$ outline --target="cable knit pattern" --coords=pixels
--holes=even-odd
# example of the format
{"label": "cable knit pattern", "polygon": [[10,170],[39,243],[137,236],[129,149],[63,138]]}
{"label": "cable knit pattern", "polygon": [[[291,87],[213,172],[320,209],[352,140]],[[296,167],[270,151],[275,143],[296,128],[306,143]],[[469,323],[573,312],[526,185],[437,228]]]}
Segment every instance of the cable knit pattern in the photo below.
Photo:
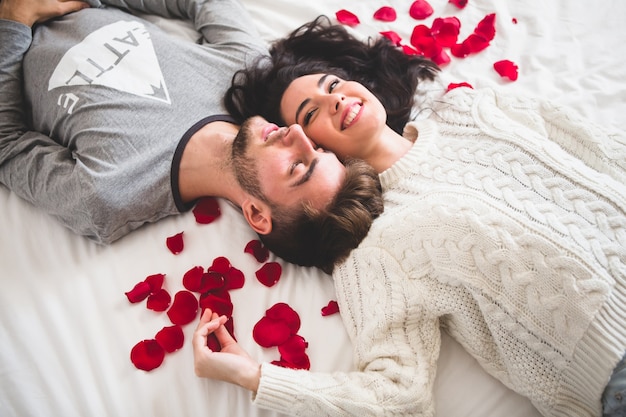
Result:
{"label": "cable knit pattern", "polygon": [[354,344],[357,368],[363,372],[326,375],[282,369],[264,364],[256,404],[296,415],[353,415],[425,416],[433,415],[432,392],[439,350],[440,328],[450,333],[488,372],[530,400],[544,416],[600,416],[600,396],[614,367],[626,349],[626,139],[622,132],[609,132],[551,104],[520,97],[501,96],[492,91],[461,89],[446,94],[437,104],[430,119],[408,124],[404,134],[416,140],[410,152],[381,175],[385,199],[385,212],[374,223],[368,237],[335,272],[334,277],[342,316]]}

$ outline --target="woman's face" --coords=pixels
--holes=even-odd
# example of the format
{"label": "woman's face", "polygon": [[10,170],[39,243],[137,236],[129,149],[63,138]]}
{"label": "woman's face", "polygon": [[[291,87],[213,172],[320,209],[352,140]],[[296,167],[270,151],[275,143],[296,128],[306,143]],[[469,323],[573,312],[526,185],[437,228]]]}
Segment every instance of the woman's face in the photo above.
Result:
{"label": "woman's face", "polygon": [[380,102],[368,89],[358,82],[344,80],[331,74],[312,74],[296,78],[286,90],[281,101],[281,114],[287,125],[296,124],[301,125],[306,135],[320,146],[333,152],[341,159],[348,157],[364,158],[370,147],[376,143],[386,125],[386,111]]}

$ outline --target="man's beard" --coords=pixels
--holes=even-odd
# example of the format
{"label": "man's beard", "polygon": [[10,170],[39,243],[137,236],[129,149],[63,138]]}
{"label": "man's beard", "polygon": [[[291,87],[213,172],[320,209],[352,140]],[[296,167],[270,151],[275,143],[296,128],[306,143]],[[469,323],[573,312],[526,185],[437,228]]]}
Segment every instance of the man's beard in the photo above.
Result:
{"label": "man's beard", "polygon": [[267,200],[262,192],[258,178],[257,162],[252,158],[248,157],[247,152],[250,142],[253,137],[253,132],[251,128],[251,119],[247,119],[242,125],[232,144],[231,158],[232,166],[237,180],[240,186],[248,193],[264,201]]}

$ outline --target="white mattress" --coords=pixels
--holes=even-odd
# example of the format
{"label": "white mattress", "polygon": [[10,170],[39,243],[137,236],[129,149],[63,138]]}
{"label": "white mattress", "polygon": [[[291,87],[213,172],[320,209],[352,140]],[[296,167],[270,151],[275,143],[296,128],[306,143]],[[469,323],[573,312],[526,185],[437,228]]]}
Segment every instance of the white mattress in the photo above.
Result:
{"label": "white mattress", "polygon": [[[185,347],[166,357],[162,366],[148,373],[135,368],[129,358],[130,349],[140,340],[153,338],[157,331],[170,324],[166,315],[147,310],[144,303],[131,305],[123,294],[151,273],[166,273],[166,289],[172,294],[181,289],[181,277],[195,265],[208,267],[217,256],[227,256],[233,265],[245,273],[246,285],[232,292],[236,336],[243,347],[254,357],[269,361],[278,359],[277,350],[260,348],[252,338],[252,327],[275,302],[286,302],[298,312],[303,323],[299,332],[307,341],[312,371],[344,371],[352,369],[351,346],[338,315],[322,317],[319,310],[335,297],[331,279],[318,271],[284,264],[282,279],[270,289],[258,283],[253,272],[261,265],[243,249],[254,236],[237,210],[221,201],[222,217],[211,225],[197,225],[191,212],[144,227],[106,248],[70,233],[48,216],[0,186],[0,415],[5,417],[80,416],[277,416],[252,406],[249,393],[234,386],[194,377],[190,339],[196,322],[185,326]],[[442,71],[442,84],[466,81],[475,87],[498,86],[508,91],[521,90],[571,106],[597,122],[626,129],[626,2],[619,0],[588,1],[552,0],[507,1],[495,0],[471,0],[462,12],[444,0],[431,0],[436,13],[424,22],[429,25],[434,17],[458,16],[462,40],[486,14],[496,13],[496,36],[489,48],[465,59],[454,58]],[[436,383],[437,415],[447,417],[538,416],[530,403],[487,375],[453,340],[444,336]],[[375,36],[379,31],[396,30],[407,43],[416,21],[407,16],[411,0],[391,0],[385,3],[369,0],[295,2],[291,0],[244,0],[264,38],[271,41],[323,13],[334,19],[336,10],[347,9],[358,15],[362,23],[353,30],[361,36]],[[504,58],[519,64],[519,78],[515,83],[500,78],[490,65]],[[391,5],[399,12],[396,22],[382,23],[371,18],[381,5]],[[165,246],[165,238],[184,230],[185,250],[173,256]],[[151,19],[177,35],[195,37],[184,23]]]}

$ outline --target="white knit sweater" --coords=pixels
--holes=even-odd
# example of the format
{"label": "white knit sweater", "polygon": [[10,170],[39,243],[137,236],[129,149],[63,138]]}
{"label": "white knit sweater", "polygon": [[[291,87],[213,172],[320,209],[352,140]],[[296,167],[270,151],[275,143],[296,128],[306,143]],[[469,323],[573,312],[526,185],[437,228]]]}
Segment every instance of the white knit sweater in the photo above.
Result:
{"label": "white knit sweater", "polygon": [[417,139],[411,151],[381,175],[385,196],[385,212],[374,223],[366,239],[334,273],[340,311],[353,343],[358,372],[326,374],[289,370],[264,363],[255,404],[294,415],[433,416],[432,393],[440,344],[440,328],[450,333],[486,370],[514,390],[530,399],[544,416],[600,416],[600,397],[611,373],[626,347],[626,136],[608,133],[557,107],[533,100],[499,95],[490,90],[477,91],[465,88],[446,93],[429,120],[407,125],[405,134]]}

